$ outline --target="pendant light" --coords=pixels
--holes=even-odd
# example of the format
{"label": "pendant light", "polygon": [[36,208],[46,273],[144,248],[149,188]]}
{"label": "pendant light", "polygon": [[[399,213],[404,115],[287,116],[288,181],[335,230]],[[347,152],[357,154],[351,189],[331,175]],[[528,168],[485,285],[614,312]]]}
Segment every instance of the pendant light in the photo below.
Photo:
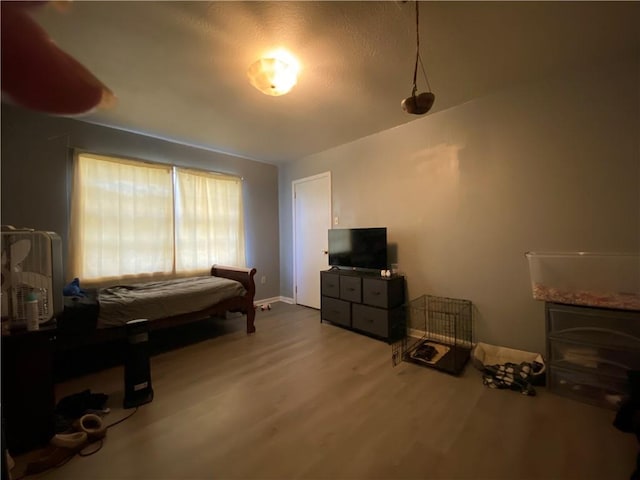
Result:
{"label": "pendant light", "polygon": [[[422,115],[427,113],[433,105],[435,100],[435,96],[431,91],[426,72],[420,54],[419,18],[419,1],[415,0],[416,20],[416,57],[413,76],[413,83],[412,94],[401,102],[402,109],[409,114]],[[417,94],[417,76],[418,64],[420,64],[429,91]]]}

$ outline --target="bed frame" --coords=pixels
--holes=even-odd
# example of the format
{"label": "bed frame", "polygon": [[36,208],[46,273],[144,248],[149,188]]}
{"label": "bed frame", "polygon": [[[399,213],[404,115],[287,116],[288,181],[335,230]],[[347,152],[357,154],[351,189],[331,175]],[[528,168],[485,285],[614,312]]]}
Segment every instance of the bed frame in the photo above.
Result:
{"label": "bed frame", "polygon": [[243,296],[230,298],[203,310],[157,320],[149,322],[150,331],[174,326],[204,319],[217,314],[223,314],[227,311],[240,312],[246,315],[246,334],[255,333],[255,310],[254,306],[255,288],[255,284],[254,277],[256,273],[256,268],[247,268],[213,265],[210,271],[212,276],[226,278],[240,282],[248,292]]}
{"label": "bed frame", "polygon": [[[154,331],[181,325],[205,319],[215,315],[223,314],[228,311],[235,312],[240,312],[246,315],[246,333],[250,334],[255,332],[255,310],[254,306],[255,288],[254,277],[256,273],[256,268],[248,268],[213,265],[210,271],[212,276],[226,278],[240,282],[244,287],[246,291],[245,295],[231,298],[222,301],[205,309],[175,316],[149,321],[149,330]],[[59,325],[56,335],[57,350],[66,350],[78,347],[103,343],[126,338],[126,326],[105,328],[92,328],[81,332],[68,330]]]}
{"label": "bed frame", "polygon": [[[254,277],[256,273],[256,268],[250,268],[230,267],[214,265],[211,269],[211,275],[213,276],[226,278],[238,281],[243,285],[247,292],[243,297],[236,297],[222,302],[210,308],[214,311],[206,315],[207,317],[217,313],[223,313],[226,311],[239,311],[246,315],[246,330],[247,334],[254,333],[255,329],[254,323],[255,319],[255,310],[254,306],[255,290],[255,282]],[[207,313],[209,310],[201,313]]]}

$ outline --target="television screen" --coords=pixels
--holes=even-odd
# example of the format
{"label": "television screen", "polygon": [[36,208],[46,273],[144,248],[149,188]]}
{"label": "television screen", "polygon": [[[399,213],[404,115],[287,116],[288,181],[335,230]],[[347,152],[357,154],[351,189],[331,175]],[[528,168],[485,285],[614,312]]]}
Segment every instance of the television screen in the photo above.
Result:
{"label": "television screen", "polygon": [[370,269],[387,269],[387,231],[386,227],[374,228],[330,229],[328,235],[329,266],[344,267]]}

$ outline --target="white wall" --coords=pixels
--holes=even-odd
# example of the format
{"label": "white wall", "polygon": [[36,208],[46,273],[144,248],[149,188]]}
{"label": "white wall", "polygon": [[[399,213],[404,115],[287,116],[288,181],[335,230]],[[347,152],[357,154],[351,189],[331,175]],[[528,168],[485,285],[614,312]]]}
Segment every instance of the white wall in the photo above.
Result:
{"label": "white wall", "polygon": [[512,88],[445,111],[421,117],[408,124],[290,163],[279,171],[281,295],[292,296],[291,181],[325,171],[332,171],[334,216],[338,216],[341,227],[387,226],[389,241],[396,244],[399,269],[406,274],[409,299],[426,293],[472,300],[476,307],[475,340],[544,352],[544,322],[543,303],[532,300],[525,252],[529,250],[574,251],[636,251],[640,249],[640,65],[635,58]]}

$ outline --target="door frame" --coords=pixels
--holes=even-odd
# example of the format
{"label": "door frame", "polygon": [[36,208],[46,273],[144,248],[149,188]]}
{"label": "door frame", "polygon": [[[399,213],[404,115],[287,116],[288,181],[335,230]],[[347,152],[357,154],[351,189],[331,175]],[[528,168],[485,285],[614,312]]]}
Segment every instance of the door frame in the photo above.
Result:
{"label": "door frame", "polygon": [[293,298],[294,304],[298,304],[297,299],[297,286],[298,282],[297,275],[297,267],[296,260],[297,256],[296,221],[296,185],[305,182],[311,181],[325,177],[328,177],[329,183],[329,208],[328,229],[332,227],[333,212],[332,191],[332,186],[331,171],[327,171],[322,173],[298,179],[292,181],[292,198],[292,218],[293,260]]}

